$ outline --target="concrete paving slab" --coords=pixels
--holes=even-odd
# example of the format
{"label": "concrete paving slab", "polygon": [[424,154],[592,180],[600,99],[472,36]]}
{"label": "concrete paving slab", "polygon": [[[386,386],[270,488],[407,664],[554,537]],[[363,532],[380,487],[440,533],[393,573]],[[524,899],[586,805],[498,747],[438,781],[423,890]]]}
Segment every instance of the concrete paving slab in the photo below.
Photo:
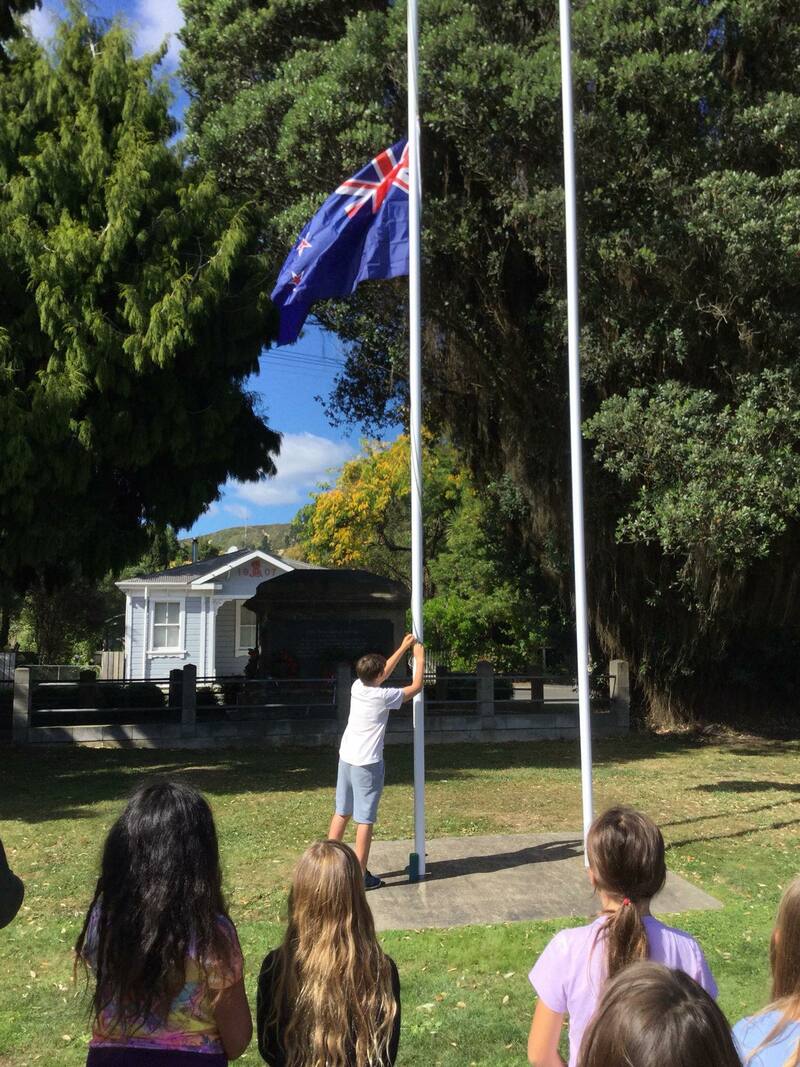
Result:
{"label": "concrete paving slab", "polygon": [[[387,882],[384,887],[367,894],[378,930],[413,929],[589,916],[597,914],[598,904],[590,889],[583,861],[581,834],[500,835],[433,839],[428,842],[426,879],[416,884],[409,883],[406,869],[412,841],[374,841],[370,857],[370,870]],[[654,914],[720,909],[723,904],[676,874],[669,873],[665,887],[652,904]]]}

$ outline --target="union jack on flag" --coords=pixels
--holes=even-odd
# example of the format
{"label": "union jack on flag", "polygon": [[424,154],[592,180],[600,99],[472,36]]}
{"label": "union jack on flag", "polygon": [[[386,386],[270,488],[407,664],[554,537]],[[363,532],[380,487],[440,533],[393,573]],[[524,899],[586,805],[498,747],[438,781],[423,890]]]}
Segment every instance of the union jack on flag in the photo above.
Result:
{"label": "union jack on flag", "polygon": [[304,228],[284,263],[272,294],[272,299],[280,314],[278,345],[288,344],[296,340],[312,305],[317,300],[344,297],[352,293],[361,281],[384,279],[408,274],[409,194],[408,146],[404,139],[378,155],[352,177],[340,184]]}
{"label": "union jack on flag", "polygon": [[407,194],[409,189],[408,160],[408,147],[407,142],[398,159],[394,148],[389,148],[373,159],[365,170],[369,171],[370,166],[374,171],[374,180],[363,179],[364,171],[343,183],[337,189],[335,195],[352,196],[351,201],[345,207],[345,213],[350,217],[356,214],[364,204],[372,200],[372,213],[379,211],[391,187],[395,185]]}

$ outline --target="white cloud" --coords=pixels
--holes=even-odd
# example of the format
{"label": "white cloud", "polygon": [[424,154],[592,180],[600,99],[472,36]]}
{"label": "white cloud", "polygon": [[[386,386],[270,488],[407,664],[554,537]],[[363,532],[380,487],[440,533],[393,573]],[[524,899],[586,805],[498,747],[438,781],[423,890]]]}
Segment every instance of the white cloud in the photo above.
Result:
{"label": "white cloud", "polygon": [[309,433],[294,434],[287,433],[283,437],[281,451],[276,461],[278,472],[274,478],[260,482],[230,483],[228,489],[234,498],[260,507],[303,503],[308,493],[322,481],[329,480],[342,464],[356,453],[353,446],[346,442],[339,442]]}
{"label": "white cloud", "polygon": [[[177,68],[180,50],[180,42],[177,36],[185,21],[178,0],[137,0],[126,20],[133,31],[135,38],[135,51],[137,55],[155,52],[168,37],[169,41],[167,54],[163,62],[168,71]],[[32,34],[40,43],[45,44],[52,39],[56,22],[66,15],[62,0],[43,0],[42,6],[25,15],[23,21],[30,29]]]}
{"label": "white cloud", "polygon": [[252,509],[243,504],[227,503],[224,506],[223,510],[246,523],[252,515]]}
{"label": "white cloud", "polygon": [[57,21],[63,16],[64,12],[60,4],[44,1],[41,7],[33,9],[24,16],[22,21],[30,30],[33,37],[41,44],[47,44],[53,37]]}
{"label": "white cloud", "polygon": [[177,34],[183,25],[184,19],[178,0],[138,0],[131,19],[136,35],[136,53],[148,53],[156,51],[161,45],[166,37],[169,37],[168,53],[164,61],[166,67],[175,68],[178,64],[180,45]]}

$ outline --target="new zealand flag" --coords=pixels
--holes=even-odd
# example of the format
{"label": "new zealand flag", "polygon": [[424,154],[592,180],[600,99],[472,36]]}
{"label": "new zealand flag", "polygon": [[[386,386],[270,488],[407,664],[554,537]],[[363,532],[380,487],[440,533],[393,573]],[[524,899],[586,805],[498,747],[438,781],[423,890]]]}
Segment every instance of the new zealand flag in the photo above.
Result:
{"label": "new zealand flag", "polygon": [[385,279],[409,274],[409,181],[407,141],[402,140],[375,158],[354,176],[341,184],[304,228],[297,242],[284,263],[271,296],[280,313],[279,345],[289,344],[296,340],[313,303],[318,300],[348,296],[364,280]]}

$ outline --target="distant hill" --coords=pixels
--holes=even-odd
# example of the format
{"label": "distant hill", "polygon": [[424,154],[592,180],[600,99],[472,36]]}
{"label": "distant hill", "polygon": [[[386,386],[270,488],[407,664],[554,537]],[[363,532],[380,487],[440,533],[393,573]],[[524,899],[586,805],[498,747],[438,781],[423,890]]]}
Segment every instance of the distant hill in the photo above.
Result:
{"label": "distant hill", "polygon": [[[270,548],[279,554],[292,546],[291,523],[272,523],[229,527],[216,531],[199,535],[199,541],[204,547],[209,540],[222,554],[235,545],[239,549],[247,548],[265,548],[264,540],[265,536]],[[191,545],[191,538],[181,538],[181,544]]]}

